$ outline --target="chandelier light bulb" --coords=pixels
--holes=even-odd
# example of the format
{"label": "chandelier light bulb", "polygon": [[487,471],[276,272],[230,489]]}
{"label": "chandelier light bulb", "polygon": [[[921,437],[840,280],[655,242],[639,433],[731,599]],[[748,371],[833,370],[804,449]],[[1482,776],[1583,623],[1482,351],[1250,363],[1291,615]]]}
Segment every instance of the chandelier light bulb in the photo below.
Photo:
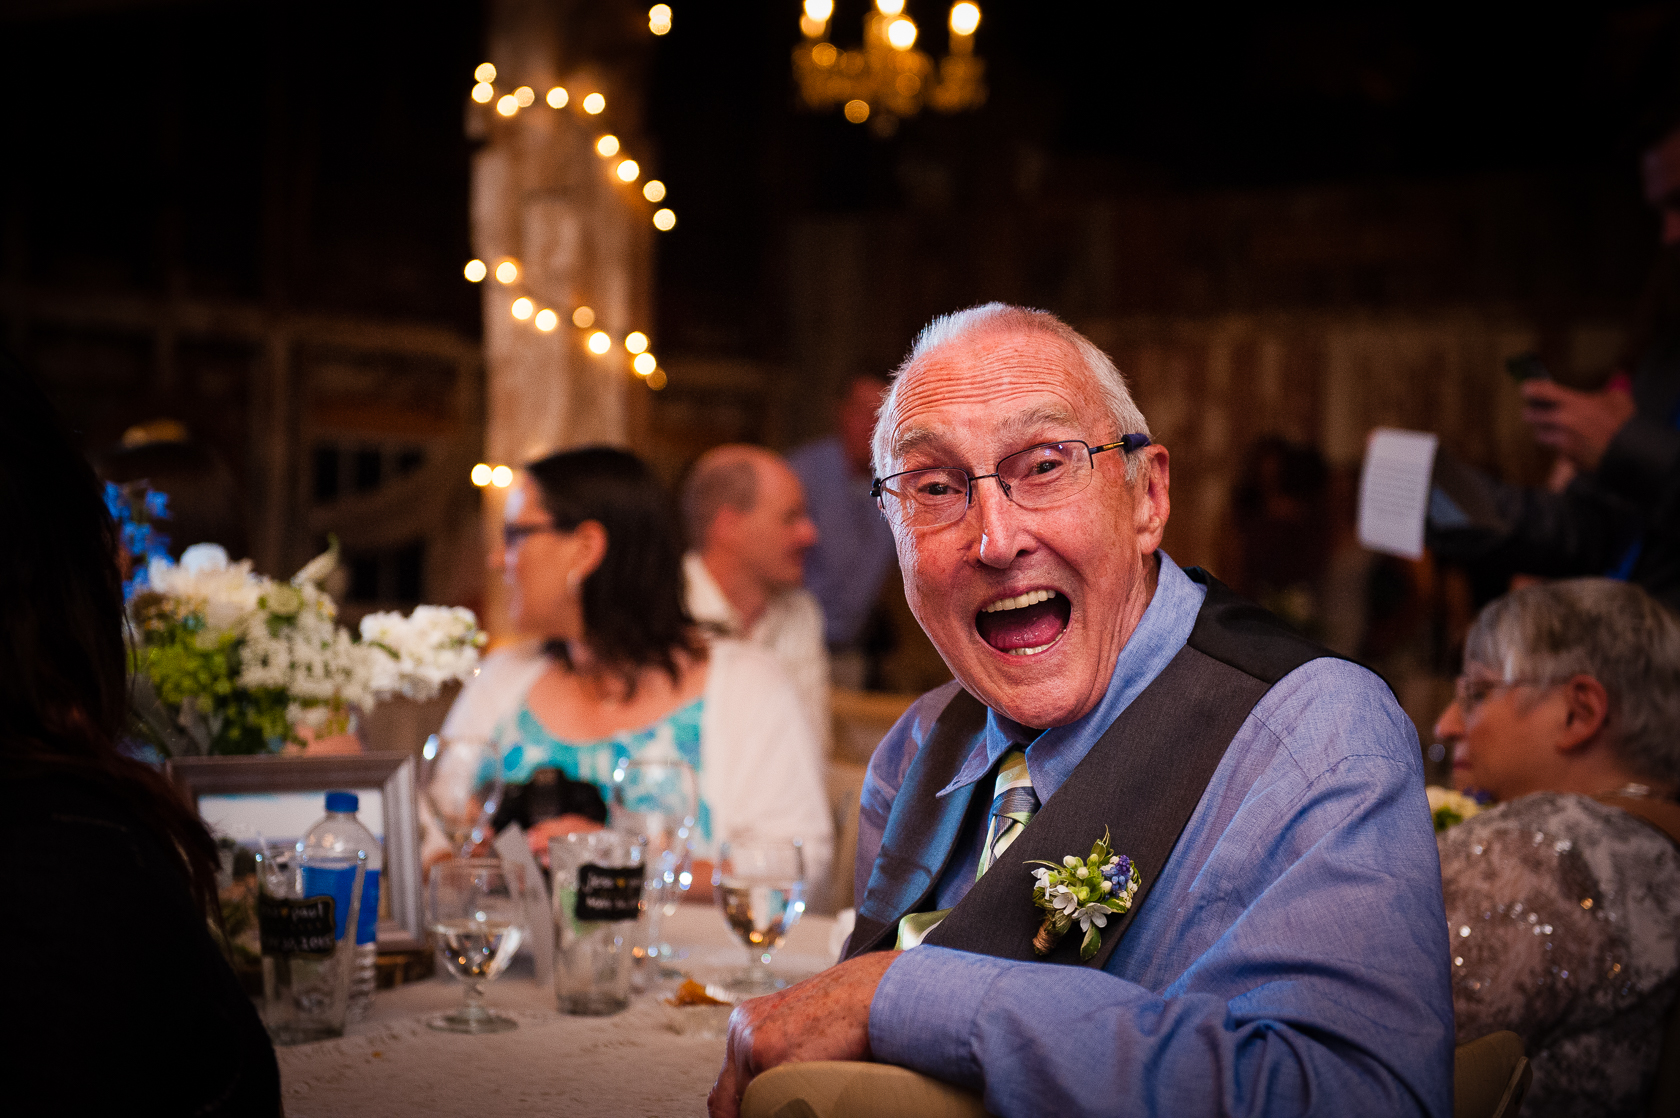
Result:
{"label": "chandelier light bulb", "polygon": [[597,355],[605,354],[612,346],[610,336],[603,331],[594,331],[587,340],[587,348],[593,353]]}
{"label": "chandelier light bulb", "polygon": [[671,30],[673,14],[672,9],[669,5],[661,3],[655,5],[649,9],[648,16],[649,29],[655,36],[663,36]]}
{"label": "chandelier light bulb", "polygon": [[499,114],[505,117],[511,117],[517,113],[519,105],[512,93],[501,97],[496,104],[496,109]]}
{"label": "chandelier light bulb", "polygon": [[640,170],[639,165],[635,160],[625,159],[618,164],[616,168],[617,177],[622,181],[627,183],[635,181],[639,176]]}
{"label": "chandelier light bulb", "polygon": [[505,285],[510,285],[518,279],[519,271],[517,264],[511,260],[504,260],[496,266],[495,274],[498,281]]}
{"label": "chandelier light bulb", "polygon": [[511,306],[511,314],[516,320],[523,321],[530,319],[534,312],[534,305],[531,299],[522,296],[516,299]]}
{"label": "chandelier light bulb", "polygon": [[491,484],[497,488],[506,488],[511,485],[513,478],[513,471],[507,465],[497,465],[491,472]]}
{"label": "chandelier light bulb", "polygon": [[635,372],[641,376],[648,376],[657,368],[657,362],[653,354],[649,352],[640,352],[633,358],[632,365]]}
{"label": "chandelier light bulb", "polygon": [[610,157],[618,153],[620,146],[618,138],[610,134],[605,134],[598,139],[595,146],[598,155],[604,158]]}
{"label": "chandelier light bulb", "polygon": [[489,83],[481,82],[473,87],[471,93],[472,100],[480,104],[487,104],[494,96],[494,89]]}
{"label": "chandelier light bulb", "polygon": [[870,112],[869,105],[864,100],[854,99],[846,103],[843,110],[845,118],[850,122],[856,124],[864,123],[868,119]]}
{"label": "chandelier light bulb", "polygon": [[538,330],[546,333],[551,332],[557,327],[559,319],[557,315],[553,310],[545,308],[537,313],[534,320],[534,324]]}
{"label": "chandelier light bulb", "polygon": [[654,213],[652,220],[655,227],[661,231],[669,231],[676,226],[676,216],[673,210],[666,208],[661,208]]}
{"label": "chandelier light bulb", "polygon": [[478,463],[472,469],[470,475],[473,484],[481,488],[491,484],[493,471],[491,466],[485,463]]}
{"label": "chandelier light bulb", "polygon": [[535,99],[535,94],[533,89],[528,86],[522,86],[514,91],[513,95],[519,107],[523,108],[528,107],[534,103]]}
{"label": "chandelier light bulb", "polygon": [[904,11],[904,0],[875,0],[877,10],[884,16],[898,16]]}
{"label": "chandelier light bulb", "polygon": [[889,44],[895,49],[901,51],[909,50],[914,44],[917,34],[917,28],[911,20],[905,17],[900,17],[895,19],[888,25],[886,34]]}
{"label": "chandelier light bulb", "polygon": [[550,89],[545,98],[547,103],[551,108],[558,109],[564,108],[569,100],[569,94],[565,88],[557,86]]}
{"label": "chandelier light bulb", "polygon": [[654,179],[647,182],[644,186],[642,192],[645,199],[650,202],[657,203],[664,200],[666,193],[665,184],[660,180]]}
{"label": "chandelier light bulb", "polygon": [[480,63],[474,72],[475,79],[480,83],[493,83],[497,76],[497,69],[491,62]]}
{"label": "chandelier light bulb", "polygon": [[978,6],[965,0],[952,6],[949,19],[950,30],[958,36],[969,36],[974,34],[980,21],[981,14]]}
{"label": "chandelier light bulb", "polygon": [[805,16],[812,21],[818,23],[824,23],[832,17],[834,7],[833,0],[804,0],[803,8]]}
{"label": "chandelier light bulb", "polygon": [[584,329],[592,326],[595,320],[595,312],[589,306],[578,306],[572,314],[572,322],[577,328]]}
{"label": "chandelier light bulb", "polygon": [[597,115],[604,111],[606,105],[606,101],[603,95],[597,92],[588,94],[583,100],[581,104],[585,112],[591,115]]}
{"label": "chandelier light bulb", "polygon": [[488,268],[482,260],[473,259],[468,261],[464,267],[463,274],[468,281],[478,283],[484,280],[488,273]]}
{"label": "chandelier light bulb", "polygon": [[642,354],[648,347],[649,342],[646,335],[639,331],[634,331],[625,337],[624,346],[630,354]]}

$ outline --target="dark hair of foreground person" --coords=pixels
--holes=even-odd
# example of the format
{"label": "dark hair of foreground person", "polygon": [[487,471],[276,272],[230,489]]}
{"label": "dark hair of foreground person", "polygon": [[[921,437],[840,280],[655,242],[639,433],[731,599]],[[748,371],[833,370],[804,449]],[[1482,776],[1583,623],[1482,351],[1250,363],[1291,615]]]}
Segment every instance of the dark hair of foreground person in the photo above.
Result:
{"label": "dark hair of foreground person", "polygon": [[14,969],[8,1001],[16,1026],[0,1060],[9,1098],[35,1098],[39,1113],[255,1115],[280,1113],[278,1067],[259,1018],[211,935],[208,921],[216,900],[216,849],[208,831],[159,774],[118,750],[129,710],[116,534],[93,471],[71,442],[46,396],[12,359],[0,353],[0,724],[0,920],[16,930],[30,930],[37,957]]}

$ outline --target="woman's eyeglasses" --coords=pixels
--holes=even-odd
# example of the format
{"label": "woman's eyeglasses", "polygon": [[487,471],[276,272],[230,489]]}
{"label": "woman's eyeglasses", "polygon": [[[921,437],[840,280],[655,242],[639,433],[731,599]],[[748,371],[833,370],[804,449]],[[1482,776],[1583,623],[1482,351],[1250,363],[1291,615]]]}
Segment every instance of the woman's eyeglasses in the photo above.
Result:
{"label": "woman's eyeglasses", "polygon": [[544,533],[560,531],[551,524],[515,524],[504,524],[502,529],[504,548],[510,550],[514,548],[530,536]]}

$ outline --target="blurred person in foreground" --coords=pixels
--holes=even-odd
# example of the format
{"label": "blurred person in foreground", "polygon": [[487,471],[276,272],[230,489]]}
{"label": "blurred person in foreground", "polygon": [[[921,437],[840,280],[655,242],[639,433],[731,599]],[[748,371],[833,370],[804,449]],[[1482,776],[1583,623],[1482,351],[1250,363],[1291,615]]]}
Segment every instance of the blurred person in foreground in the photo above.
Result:
{"label": "blurred person in foreground", "polygon": [[1486,606],[1469,633],[1458,694],[1435,728],[1472,784],[1493,793],[1500,803],[1442,833],[1439,841],[1451,948],[1457,1037],[1460,1044],[1503,1028],[1523,1036],[1535,1076],[1521,1111],[1527,1117],[1644,1114],[1670,1013],[1680,986],[1680,809],[1673,797],[1680,784],[1680,621],[1638,587],[1599,578],[1526,586]]}
{"label": "blurred person in foreground", "polygon": [[[786,1061],[865,1058],[904,1066],[978,1092],[991,1115],[1371,1114],[1447,1116],[1452,1106],[1452,1019],[1438,866],[1415,731],[1387,688],[1368,670],[1331,656],[1201,571],[1181,569],[1159,548],[1169,513],[1169,466],[1110,358],[1051,314],[993,303],[936,320],[922,332],[892,385],[874,435],[875,485],[895,538],[911,607],[957,679],[917,700],[873,754],[862,794],[856,874],[859,913],[842,963],[807,981],[734,1010],[725,1064],[709,1101],[713,1115],[732,1115],[754,1075]],[[1047,948],[1032,866],[1043,860],[1059,873],[1106,835],[1142,881],[1125,916],[1090,911]],[[1113,891],[1106,861],[1101,888],[1085,865],[1078,906]]]}
{"label": "blurred person in foreground", "polygon": [[[593,786],[610,800],[612,772],[621,761],[651,753],[683,759],[698,772],[700,790],[698,858],[709,859],[716,844],[739,834],[804,840],[809,881],[823,880],[832,854],[832,826],[807,719],[786,674],[768,652],[743,640],[705,638],[684,607],[681,537],[668,496],[641,459],[621,449],[594,447],[555,454],[527,465],[506,506],[505,544],[492,559],[509,584],[512,623],[536,641],[492,654],[457,700],[443,728],[443,737],[492,737],[502,748],[504,776],[510,785],[527,785],[547,769]],[[529,827],[532,849],[545,856],[549,836],[600,825],[570,811]],[[709,872],[696,868],[696,884],[709,881]]]}
{"label": "blurred person in foreground", "polygon": [[893,538],[871,495],[871,438],[877,413],[889,385],[881,376],[865,375],[852,378],[836,412],[836,434],[795,448],[787,460],[803,484],[819,537],[804,559],[804,583],[821,605],[825,636],[837,685],[861,688],[867,669],[862,651],[866,626],[894,563]]}
{"label": "blurred person in foreground", "polygon": [[820,608],[812,595],[801,586],[802,562],[819,537],[806,508],[804,491],[798,478],[779,455],[760,447],[730,443],[702,454],[684,481],[681,504],[690,550],[683,559],[687,606],[694,619],[721,634],[758,644],[777,659],[795,686],[819,748],[815,761],[821,767],[828,736],[828,669]]}
{"label": "blurred person in foreground", "polygon": [[256,1012],[211,935],[209,921],[216,905],[217,852],[211,835],[159,773],[118,753],[129,716],[122,595],[115,530],[93,471],[72,445],[43,393],[9,359],[0,358],[0,520],[6,527],[0,550],[0,844],[0,918],[32,945],[9,978],[12,1027],[0,1058],[7,1098],[35,1099],[34,1112],[60,1114],[279,1115],[277,1059]]}

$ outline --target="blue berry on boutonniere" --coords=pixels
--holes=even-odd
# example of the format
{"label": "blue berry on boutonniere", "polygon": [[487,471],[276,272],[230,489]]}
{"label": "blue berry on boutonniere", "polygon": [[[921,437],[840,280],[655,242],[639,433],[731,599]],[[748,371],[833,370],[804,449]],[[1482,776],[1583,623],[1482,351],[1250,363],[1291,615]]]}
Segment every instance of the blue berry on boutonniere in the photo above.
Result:
{"label": "blue berry on boutonniere", "polygon": [[1108,829],[1094,845],[1088,857],[1065,856],[1060,864],[1038,860],[1032,901],[1047,913],[1032,943],[1036,954],[1047,954],[1076,921],[1084,934],[1080,949],[1080,960],[1089,961],[1098,951],[1109,914],[1126,914],[1142,881],[1136,867],[1129,857],[1112,853]]}

